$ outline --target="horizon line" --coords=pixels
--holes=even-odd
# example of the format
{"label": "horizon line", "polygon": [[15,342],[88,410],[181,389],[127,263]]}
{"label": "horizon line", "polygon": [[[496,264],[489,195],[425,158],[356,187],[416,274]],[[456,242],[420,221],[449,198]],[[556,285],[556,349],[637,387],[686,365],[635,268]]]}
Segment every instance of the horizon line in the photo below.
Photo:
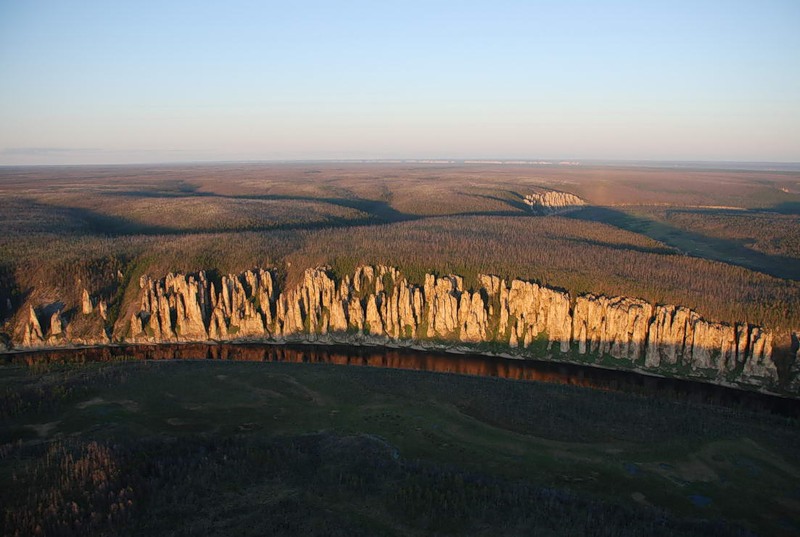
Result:
{"label": "horizon line", "polygon": [[709,166],[719,165],[758,166],[777,166],[783,168],[797,168],[800,172],[800,161],[766,160],[665,159],[641,159],[523,158],[458,158],[440,157],[412,158],[368,158],[250,159],[188,160],[159,160],[138,162],[74,163],[28,163],[10,164],[0,163],[0,168],[113,167],[204,165],[253,164],[327,164],[338,163],[361,164],[417,164],[508,165],[548,166],[567,167],[618,165],[645,166],[649,165],[672,166],[688,166],[692,165]]}

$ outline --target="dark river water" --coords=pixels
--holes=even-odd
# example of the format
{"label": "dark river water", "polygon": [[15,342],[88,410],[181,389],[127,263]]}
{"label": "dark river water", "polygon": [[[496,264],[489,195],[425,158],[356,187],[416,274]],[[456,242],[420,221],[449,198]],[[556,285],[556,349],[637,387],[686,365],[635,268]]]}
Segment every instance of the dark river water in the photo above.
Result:
{"label": "dark river water", "polygon": [[800,417],[800,400],[746,391],[700,382],[658,377],[631,372],[610,370],[586,366],[529,360],[520,360],[489,356],[379,347],[361,347],[341,345],[312,345],[220,344],[189,343],[185,344],[133,345],[41,350],[1,355],[8,362],[72,362],[109,361],[125,357],[150,360],[197,359],[304,363],[312,363],[380,367],[503,378],[526,381],[535,381],[578,386],[601,390],[634,393],[700,403],[715,404],[761,411],[768,411],[792,417]]}

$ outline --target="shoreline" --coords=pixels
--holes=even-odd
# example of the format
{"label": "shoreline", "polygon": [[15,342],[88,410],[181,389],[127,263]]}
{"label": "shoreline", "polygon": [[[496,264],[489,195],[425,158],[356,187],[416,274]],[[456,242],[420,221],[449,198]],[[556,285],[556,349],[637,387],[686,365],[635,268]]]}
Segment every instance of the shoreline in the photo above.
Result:
{"label": "shoreline", "polygon": [[[742,400],[761,399],[775,403],[766,406],[796,407],[792,414],[800,416],[800,398],[791,395],[692,378],[663,375],[634,368],[622,369],[599,364],[541,358],[530,358],[502,353],[489,353],[458,346],[424,345],[417,341],[405,345],[398,341],[388,344],[372,341],[352,342],[331,339],[285,339],[247,340],[143,343],[114,343],[99,345],[79,345],[17,349],[0,352],[0,359],[9,364],[21,361],[27,356],[58,359],[75,354],[83,354],[84,361],[93,362],[112,361],[116,356],[131,355],[135,360],[260,361],[292,361],[327,362],[342,365],[357,365],[509,379],[515,380],[577,385],[599,390],[650,395],[665,391],[679,397],[695,398],[696,394],[707,397],[713,404],[716,399]],[[309,360],[284,357],[291,352],[311,354]],[[451,364],[438,371],[436,367],[439,361]],[[197,355],[189,358],[186,353]]]}

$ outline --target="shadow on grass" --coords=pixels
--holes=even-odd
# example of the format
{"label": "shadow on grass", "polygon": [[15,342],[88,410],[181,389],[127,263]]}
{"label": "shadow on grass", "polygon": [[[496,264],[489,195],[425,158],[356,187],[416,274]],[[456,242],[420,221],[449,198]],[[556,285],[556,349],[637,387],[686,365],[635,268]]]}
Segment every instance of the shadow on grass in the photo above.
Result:
{"label": "shadow on grass", "polygon": [[594,246],[596,247],[614,250],[631,251],[648,254],[667,255],[672,255],[680,253],[676,248],[666,247],[655,247],[651,248],[626,244],[617,244],[610,242],[600,241],[587,239],[561,238],[560,240],[564,242],[571,243]]}
{"label": "shadow on grass", "polygon": [[[524,199],[517,193],[509,190],[505,190],[509,197],[503,198],[503,197],[481,194],[465,194],[466,196],[500,202],[508,206],[516,211],[522,212],[525,215],[531,215],[530,207],[522,201]],[[516,212],[512,213],[517,216],[521,216]]]}
{"label": "shadow on grass", "polygon": [[[4,263],[0,265],[0,329],[2,328],[2,324],[16,315],[21,305],[25,303],[31,291],[30,289],[23,290],[20,286],[13,268],[11,265]],[[3,339],[10,338],[10,333],[5,335],[0,331],[0,343],[9,343]]]}
{"label": "shadow on grass", "polygon": [[[262,232],[284,230],[305,230],[368,225],[377,225],[416,219],[417,217],[398,212],[390,207],[384,202],[369,200],[321,199],[301,197],[262,196],[242,199],[270,199],[292,201],[316,201],[355,209],[367,214],[365,217],[349,219],[340,217],[330,216],[323,220],[247,227],[204,226],[189,229],[177,227],[149,224],[112,214],[107,214],[88,208],[63,206],[26,200],[25,210],[30,210],[42,215],[47,215],[48,220],[63,220],[76,227],[55,226],[50,222],[42,222],[41,228],[34,231],[62,234],[66,233],[78,236],[83,234],[116,237],[131,235],[186,235],[228,232]],[[187,196],[156,193],[150,193],[142,197],[157,198],[176,198]]]}
{"label": "shadow on grass", "polygon": [[294,201],[316,203],[323,203],[367,213],[370,219],[378,223],[389,223],[417,219],[415,215],[403,213],[393,208],[385,201],[354,197],[325,197],[278,195],[227,195],[189,190],[178,190],[160,191],[142,190],[110,192],[106,195],[136,198],[157,198],[162,199],[194,197],[236,200],[269,201]]}
{"label": "shadow on grass", "polygon": [[667,223],[631,215],[611,208],[592,206],[563,215],[569,218],[586,221],[605,223],[625,230],[644,235],[674,248],[687,255],[739,266],[780,278],[796,280],[800,280],[800,266],[795,259],[783,256],[769,255],[751,249],[742,241],[712,237],[671,226]]}
{"label": "shadow on grass", "polygon": [[[497,216],[504,217],[530,217],[530,213],[516,210],[502,211],[473,211],[442,215],[421,216],[398,211],[385,201],[353,197],[324,197],[277,195],[233,196],[203,193],[168,191],[142,191],[117,192],[110,195],[157,199],[176,199],[190,197],[199,197],[235,200],[274,201],[321,203],[358,211],[366,215],[358,218],[349,218],[329,216],[325,220],[257,226],[227,228],[223,226],[197,227],[189,229],[176,227],[147,224],[116,215],[110,215],[86,208],[51,205],[30,201],[31,207],[35,206],[51,213],[58,212],[91,234],[107,236],[144,235],[185,235],[239,231],[258,232],[285,230],[310,230],[360,226],[381,225],[443,217]],[[505,202],[516,208],[513,202],[496,198]],[[58,232],[57,228],[49,231]]]}
{"label": "shadow on grass", "polygon": [[780,214],[796,215],[800,215],[800,202],[783,202],[773,207],[771,210]]}

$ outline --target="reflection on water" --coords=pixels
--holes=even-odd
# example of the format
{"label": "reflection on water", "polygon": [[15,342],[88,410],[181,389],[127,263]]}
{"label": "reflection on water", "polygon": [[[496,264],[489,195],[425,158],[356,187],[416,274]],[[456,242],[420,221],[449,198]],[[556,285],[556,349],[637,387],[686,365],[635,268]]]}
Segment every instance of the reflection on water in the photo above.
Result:
{"label": "reflection on water", "polygon": [[6,355],[8,361],[45,362],[108,361],[127,356],[148,360],[195,359],[313,363],[379,367],[494,377],[572,385],[611,391],[620,391],[672,398],[686,401],[734,406],[755,410],[766,410],[795,417],[800,417],[800,401],[693,381],[679,380],[571,364],[511,359],[490,356],[453,354],[442,352],[376,347],[293,345],[188,343],[184,344],[134,345],[33,351]]}

